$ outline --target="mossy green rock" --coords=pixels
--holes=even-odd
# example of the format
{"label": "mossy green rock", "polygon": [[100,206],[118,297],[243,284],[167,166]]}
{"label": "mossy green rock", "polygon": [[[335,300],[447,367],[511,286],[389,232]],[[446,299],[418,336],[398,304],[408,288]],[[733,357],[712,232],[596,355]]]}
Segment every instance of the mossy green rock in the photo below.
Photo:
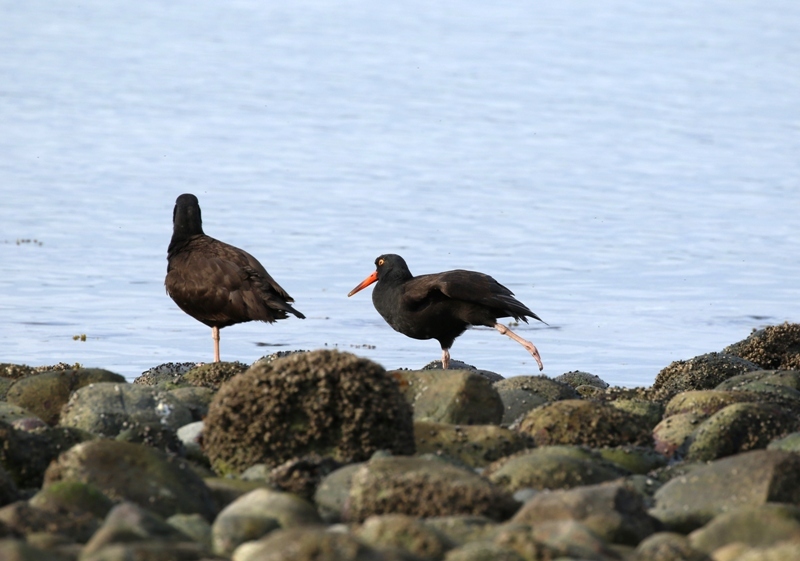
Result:
{"label": "mossy green rock", "polygon": [[447,537],[450,542],[461,545],[471,542],[487,539],[494,534],[498,526],[498,523],[484,516],[474,515],[451,515],[447,516],[430,517],[425,519],[425,523],[433,528],[438,532]]}
{"label": "mossy green rock", "polygon": [[690,412],[674,414],[662,420],[653,430],[654,450],[668,458],[675,456],[679,451],[684,449],[688,441],[706,417]]}
{"label": "mossy green rock", "polygon": [[776,439],[769,443],[766,449],[773,450],[782,450],[792,452],[800,452],[800,432],[793,432],[781,438]]}
{"label": "mossy green rock", "polygon": [[561,444],[586,445],[592,447],[612,446],[628,444],[645,445],[652,443],[650,428],[644,425],[638,416],[616,408],[606,403],[583,400],[564,400],[549,403],[529,412],[519,424],[518,431],[532,437],[538,446]]}
{"label": "mossy green rock", "polygon": [[800,455],[782,451],[755,450],[714,461],[708,464],[693,468],[688,476],[677,476],[666,483],[655,493],[656,505],[649,513],[661,520],[668,527],[685,533],[697,529],[719,514],[737,508],[748,506],[759,506],[769,502],[800,503]]}
{"label": "mossy green rock", "polygon": [[6,423],[0,422],[0,464],[20,488],[37,488],[41,487],[44,474],[51,461],[76,444],[92,438],[92,436],[79,430],[70,428],[52,427],[44,427],[30,431],[19,430]]}
{"label": "mossy green rock", "polygon": [[89,512],[99,519],[103,519],[113,507],[114,502],[92,484],[76,481],[59,481],[46,486],[33,496],[29,501],[30,505],[41,510],[57,512],[70,512],[74,511],[83,512]]}
{"label": "mossy green rock", "polygon": [[493,464],[482,474],[490,480],[510,492],[526,488],[545,490],[565,489],[609,481],[630,474],[627,470],[603,460],[598,454],[586,448],[575,446],[546,446],[512,455]]}
{"label": "mossy green rock", "polygon": [[660,402],[629,398],[614,400],[608,402],[611,406],[631,414],[637,416],[646,427],[651,430],[662,420],[664,412],[664,407]]}
{"label": "mossy green rock", "polygon": [[362,521],[373,515],[393,513],[424,517],[463,514],[483,515],[496,520],[502,520],[510,516],[519,506],[509,493],[473,472],[436,459],[405,457],[377,457],[361,465],[352,476],[350,491],[346,507],[346,519],[352,521]]}
{"label": "mossy green rock", "polygon": [[233,557],[236,561],[311,561],[315,560],[334,561],[388,561],[393,558],[386,558],[377,550],[347,533],[330,532],[323,528],[311,528],[278,529],[260,540],[244,543],[235,550]]}
{"label": "mossy green rock", "polygon": [[654,533],[639,543],[630,561],[713,561],[705,553],[694,548],[687,537],[679,533],[662,531]]}
{"label": "mossy green rock", "polygon": [[492,424],[499,425],[503,416],[503,405],[500,397],[489,380],[473,371],[467,370],[421,370],[417,371],[395,371],[389,372],[398,382],[403,395],[413,409],[414,420],[425,420],[442,423],[474,425]]}
{"label": "mossy green rock", "polygon": [[72,392],[89,384],[100,382],[108,382],[125,383],[125,377],[106,370],[93,368],[89,369],[76,369],[53,371],[46,372],[19,379],[9,388],[6,400],[32,412],[51,426],[57,424],[63,405],[66,404]]}
{"label": "mossy green rock", "polygon": [[495,425],[456,425],[426,421],[416,421],[414,425],[417,454],[432,453],[437,454],[441,453],[459,460],[472,467],[483,467],[494,461],[529,447],[533,445],[531,439],[517,432]]}
{"label": "mossy green rock", "polygon": [[97,440],[78,444],[60,456],[48,468],[45,475],[45,486],[59,482],[74,481],[92,484],[112,500],[119,501],[124,500],[131,501],[164,517],[179,513],[198,513],[211,520],[217,512],[209,490],[201,478],[195,474],[185,460],[170,456],[144,445],[110,440]]}
{"label": "mossy green rock", "polygon": [[458,547],[448,552],[444,561],[526,561],[526,558],[515,551],[489,542],[471,542]]}
{"label": "mossy green rock", "polygon": [[351,354],[328,350],[294,354],[268,362],[257,362],[249,370],[225,383],[215,397],[205,420],[204,447],[215,471],[221,474],[238,473],[255,464],[263,463],[273,468],[290,459],[315,453],[321,456],[330,456],[343,463],[368,459],[376,450],[385,449],[400,454],[412,454],[414,450],[412,411],[400,392],[397,382],[378,364]]}
{"label": "mossy green rock", "polygon": [[737,356],[757,364],[762,368],[769,369],[800,370],[800,324],[787,322],[776,326],[770,326],[754,332],[745,339],[725,348],[724,352]]}
{"label": "mossy green rock", "polygon": [[[0,422],[11,424],[15,421],[22,419],[40,419],[30,411],[22,407],[4,401],[0,401]],[[40,420],[43,424],[45,422]]]}
{"label": "mossy green rock", "polygon": [[545,376],[517,376],[494,383],[494,386],[501,398],[504,409],[502,425],[511,425],[531,410],[545,403],[566,399],[577,399],[579,395],[572,386],[565,382],[554,380]]}
{"label": "mossy green rock", "polygon": [[600,456],[604,459],[634,474],[645,474],[655,469],[665,466],[668,462],[668,458],[649,447],[627,446],[619,446],[603,448],[598,450]]}
{"label": "mossy green rock", "polygon": [[774,504],[765,504],[760,506],[746,507],[719,514],[707,524],[689,535],[689,540],[693,547],[703,552],[710,553],[725,545],[736,542],[743,543],[751,547],[764,547],[778,542],[790,540],[800,541],[800,508],[794,505]]}
{"label": "mossy green rock", "polygon": [[764,448],[773,440],[798,429],[798,420],[795,414],[776,405],[765,403],[738,403],[726,407],[705,420],[692,435],[685,457],[691,461],[707,461],[754,449]]}
{"label": "mossy green rock", "polygon": [[667,403],[664,414],[664,419],[679,414],[693,413],[697,418],[705,418],[730,405],[737,403],[743,403],[760,401],[757,395],[749,392],[723,390],[718,387],[717,389],[701,390],[693,390],[682,392],[676,395]]}

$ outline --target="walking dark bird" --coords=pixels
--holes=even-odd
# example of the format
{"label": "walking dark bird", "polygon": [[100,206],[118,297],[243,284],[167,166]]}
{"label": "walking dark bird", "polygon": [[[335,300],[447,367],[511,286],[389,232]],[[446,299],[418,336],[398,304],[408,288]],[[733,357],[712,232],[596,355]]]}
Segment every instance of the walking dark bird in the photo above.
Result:
{"label": "walking dark bird", "polygon": [[456,270],[413,277],[404,259],[398,255],[386,254],[375,259],[376,270],[350,292],[348,297],[376,282],[372,297],[375,308],[393,329],[411,338],[439,340],[442,350],[442,367],[448,369],[450,357],[449,351],[455,339],[470,326],[491,326],[516,341],[528,350],[542,371],[543,365],[538,351],[532,343],[522,338],[503,325],[497,322],[498,318],[509,317],[527,322],[527,316],[545,323],[534,313],[514,297],[512,292],[489,275],[478,272],[463,270]]}
{"label": "walking dark bird", "polygon": [[173,213],[173,233],[168,249],[168,265],[165,283],[167,293],[184,312],[211,328],[214,345],[214,362],[220,362],[219,343],[220,329],[234,324],[256,320],[270,323],[287,318],[288,312],[303,320],[305,316],[290,305],[293,300],[289,295],[268,273],[258,260],[245,251],[205,235],[202,228],[201,212],[197,197],[191,194],[183,194],[177,198]]}

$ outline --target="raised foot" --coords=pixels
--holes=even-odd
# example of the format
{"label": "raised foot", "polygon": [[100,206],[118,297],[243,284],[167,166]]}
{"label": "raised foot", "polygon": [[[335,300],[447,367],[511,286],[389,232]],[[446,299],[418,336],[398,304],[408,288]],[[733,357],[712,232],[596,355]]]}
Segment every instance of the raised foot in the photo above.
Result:
{"label": "raised foot", "polygon": [[538,351],[535,345],[519,336],[507,327],[497,322],[494,326],[500,333],[507,336],[521,344],[533,357],[537,363],[540,371],[543,370],[543,364]]}

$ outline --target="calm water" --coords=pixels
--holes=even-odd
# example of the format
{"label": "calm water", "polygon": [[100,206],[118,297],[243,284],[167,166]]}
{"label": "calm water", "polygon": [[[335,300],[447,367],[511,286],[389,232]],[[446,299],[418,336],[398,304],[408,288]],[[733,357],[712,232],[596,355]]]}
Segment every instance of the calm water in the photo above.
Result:
{"label": "calm water", "polygon": [[[372,307],[369,289],[348,300],[346,293],[372,271],[377,254],[401,253],[415,274],[465,267],[490,273],[550,324],[521,326],[518,332],[538,345],[549,376],[580,368],[617,385],[648,385],[668,362],[722,349],[759,326],[800,319],[800,33],[800,2],[663,1],[550,2],[317,2],[99,1],[2,1],[0,12],[0,361],[37,365],[66,361],[107,368],[130,377],[163,362],[211,359],[211,330],[182,313],[165,294],[163,283],[174,199],[189,191],[200,197],[206,233],[253,252],[294,298],[308,319],[232,326],[222,331],[222,359],[250,362],[277,349],[336,347],[371,357],[387,367],[421,366],[441,354],[436,341],[414,341],[392,331]],[[452,357],[508,376],[535,373],[535,363],[519,345],[489,329],[475,329],[456,340]]]}

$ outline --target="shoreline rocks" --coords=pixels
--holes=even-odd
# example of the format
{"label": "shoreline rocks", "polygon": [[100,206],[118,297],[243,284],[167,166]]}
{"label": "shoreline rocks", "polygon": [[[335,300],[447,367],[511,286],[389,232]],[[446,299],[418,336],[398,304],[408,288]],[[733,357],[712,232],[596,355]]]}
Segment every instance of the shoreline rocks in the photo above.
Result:
{"label": "shoreline rocks", "polygon": [[586,559],[601,561],[795,559],[800,547],[800,324],[770,326],[723,350],[667,365],[647,388],[612,388],[591,373],[572,371],[553,379],[538,375],[508,378],[460,365],[458,370],[423,369],[390,371],[353,354],[327,350],[291,352],[252,364],[170,364],[153,367],[131,385],[112,372],[62,364],[49,368],[1,364],[0,375],[0,557],[19,560],[102,561],[117,559],[404,561],[448,561]]}

